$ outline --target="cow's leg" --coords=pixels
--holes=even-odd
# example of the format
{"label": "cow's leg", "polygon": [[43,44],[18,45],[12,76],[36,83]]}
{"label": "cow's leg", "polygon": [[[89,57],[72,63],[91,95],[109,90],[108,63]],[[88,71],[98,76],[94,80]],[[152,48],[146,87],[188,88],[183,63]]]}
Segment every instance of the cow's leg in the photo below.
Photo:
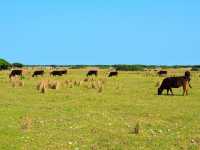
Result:
{"label": "cow's leg", "polygon": [[189,83],[187,81],[186,88],[186,95],[188,95],[189,85]]}
{"label": "cow's leg", "polygon": [[169,95],[169,89],[167,89],[167,95]]}
{"label": "cow's leg", "polygon": [[174,95],[172,89],[170,88],[171,95]]}
{"label": "cow's leg", "polygon": [[187,95],[186,94],[186,87],[187,86],[183,85],[183,96]]}
{"label": "cow's leg", "polygon": [[186,95],[188,95],[188,89],[186,89]]}
{"label": "cow's leg", "polygon": [[188,95],[188,87],[189,85],[188,84],[190,83],[186,82],[183,84],[183,96]]}
{"label": "cow's leg", "polygon": [[185,88],[183,88],[183,96],[185,96],[186,92]]}

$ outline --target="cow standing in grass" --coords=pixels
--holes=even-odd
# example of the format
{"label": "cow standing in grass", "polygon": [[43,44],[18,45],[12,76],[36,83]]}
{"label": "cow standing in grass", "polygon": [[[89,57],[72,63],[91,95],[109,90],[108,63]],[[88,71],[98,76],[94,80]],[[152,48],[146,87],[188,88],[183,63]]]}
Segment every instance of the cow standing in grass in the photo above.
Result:
{"label": "cow standing in grass", "polygon": [[32,76],[33,77],[37,76],[36,77],[39,75],[42,76],[44,75],[44,70],[38,70],[34,71],[34,72]]}
{"label": "cow standing in grass", "polygon": [[51,72],[50,75],[57,76],[61,76],[65,74],[67,74],[67,70],[55,70]]}
{"label": "cow standing in grass", "polygon": [[17,76],[21,76],[22,78],[23,70],[12,70],[9,76],[9,78]]}
{"label": "cow standing in grass", "polygon": [[173,96],[173,93],[172,88],[176,88],[183,87],[183,95],[188,95],[188,91],[189,87],[192,88],[190,84],[190,72],[188,71],[186,71],[184,76],[178,77],[171,77],[165,78],[162,82],[161,86],[158,89],[158,95],[161,95],[164,89],[165,90],[166,88],[167,92],[167,95],[169,95],[169,90]]}
{"label": "cow standing in grass", "polygon": [[118,72],[116,71],[111,71],[108,76],[109,77],[118,76]]}
{"label": "cow standing in grass", "polygon": [[161,76],[167,75],[167,71],[164,71],[162,70],[157,73],[160,77]]}
{"label": "cow standing in grass", "polygon": [[98,71],[96,70],[89,70],[87,74],[87,78],[89,76],[95,75],[96,77],[98,75]]}

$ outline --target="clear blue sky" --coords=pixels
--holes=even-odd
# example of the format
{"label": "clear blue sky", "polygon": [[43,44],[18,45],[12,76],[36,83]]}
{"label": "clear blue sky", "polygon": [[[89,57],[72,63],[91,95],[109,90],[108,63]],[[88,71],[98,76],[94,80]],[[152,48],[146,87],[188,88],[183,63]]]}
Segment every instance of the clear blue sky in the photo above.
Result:
{"label": "clear blue sky", "polygon": [[0,2],[0,57],[8,60],[12,62],[21,62],[27,64],[164,64],[168,65],[177,64],[200,64],[200,0],[168,0],[164,1],[160,0],[92,0],[8,0]]}

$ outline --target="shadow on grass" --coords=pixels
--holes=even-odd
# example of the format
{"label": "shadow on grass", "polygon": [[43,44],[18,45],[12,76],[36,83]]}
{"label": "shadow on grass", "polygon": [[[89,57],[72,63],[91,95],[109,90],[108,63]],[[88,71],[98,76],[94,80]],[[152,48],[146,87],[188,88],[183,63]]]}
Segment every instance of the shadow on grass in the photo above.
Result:
{"label": "shadow on grass", "polygon": [[[183,94],[176,94],[170,95],[172,94],[167,95],[166,93],[161,95],[155,94],[153,95],[156,96],[165,96],[174,97],[179,96],[184,97]],[[188,96],[190,95],[185,95]]]}

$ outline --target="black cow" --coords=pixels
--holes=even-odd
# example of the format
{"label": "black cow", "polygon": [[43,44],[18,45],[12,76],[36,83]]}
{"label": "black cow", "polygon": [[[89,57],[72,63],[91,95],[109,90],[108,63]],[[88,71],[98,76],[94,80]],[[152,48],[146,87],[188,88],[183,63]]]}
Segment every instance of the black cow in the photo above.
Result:
{"label": "black cow", "polygon": [[167,96],[169,94],[169,90],[173,96],[172,88],[176,88],[183,87],[183,95],[186,95],[184,94],[188,95],[188,87],[192,88],[190,84],[190,73],[191,72],[187,71],[185,72],[185,76],[177,77],[168,77],[164,79],[161,85],[158,89],[158,95],[161,95],[164,89],[165,90],[166,88],[167,92]]}
{"label": "black cow", "polygon": [[116,71],[111,71],[108,76],[108,77],[117,76],[118,76],[118,72]]}
{"label": "black cow", "polygon": [[17,76],[21,76],[22,78],[23,70],[12,70],[9,76],[9,78]]}
{"label": "black cow", "polygon": [[51,72],[50,75],[57,76],[61,76],[65,74],[67,74],[67,70],[55,70]]}
{"label": "black cow", "polygon": [[89,70],[87,74],[87,77],[93,75],[97,76],[98,75],[98,71],[96,70]]}
{"label": "black cow", "polygon": [[160,76],[167,75],[167,71],[164,71],[162,70],[158,72],[159,77]]}
{"label": "black cow", "polygon": [[43,76],[44,74],[44,70],[38,70],[34,71],[34,72],[32,76],[32,77],[39,76],[37,75]]}

